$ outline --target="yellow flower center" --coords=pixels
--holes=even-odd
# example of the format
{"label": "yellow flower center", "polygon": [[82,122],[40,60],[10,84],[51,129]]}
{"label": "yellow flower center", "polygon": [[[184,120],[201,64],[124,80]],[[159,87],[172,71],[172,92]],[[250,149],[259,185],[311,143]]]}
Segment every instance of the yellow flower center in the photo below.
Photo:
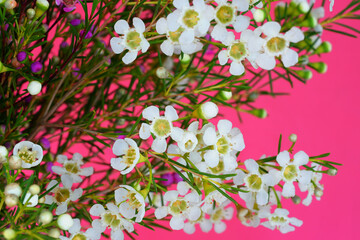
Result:
{"label": "yellow flower center", "polygon": [[229,53],[230,57],[231,57],[236,60],[240,60],[240,61],[244,59],[247,55],[247,50],[244,43],[240,42],[238,42],[231,45]]}
{"label": "yellow flower center", "polygon": [[186,11],[182,19],[185,26],[187,26],[189,28],[193,28],[197,25],[200,18],[199,17],[199,13],[196,11],[192,9],[190,9]]}
{"label": "yellow flower center", "polygon": [[230,146],[229,148],[229,143],[226,137],[222,136],[224,137],[222,137],[218,140],[216,144],[218,152],[221,154],[226,154],[229,150]]}
{"label": "yellow flower center", "polygon": [[165,137],[169,135],[171,131],[171,124],[167,119],[163,119],[159,118],[161,119],[156,119],[154,123],[153,124],[153,128],[155,132],[156,135],[160,137]]}
{"label": "yellow flower center", "polygon": [[28,147],[24,146],[23,148],[18,151],[18,156],[25,162],[30,164],[34,163],[37,159],[36,158],[37,152],[35,151],[29,150]]}
{"label": "yellow flower center", "polygon": [[270,39],[269,39],[266,44],[268,50],[272,53],[278,53],[282,51],[286,48],[287,43],[285,39],[281,37],[274,37]]}
{"label": "yellow flower center", "polygon": [[184,212],[188,207],[188,205],[186,201],[184,200],[177,200],[173,202],[172,201],[170,208],[171,212],[176,214],[180,214]]}
{"label": "yellow flower center", "polygon": [[77,174],[79,171],[78,165],[75,163],[66,163],[65,166],[64,166],[67,171],[72,173]]}
{"label": "yellow flower center", "polygon": [[256,174],[252,174],[246,178],[246,182],[248,187],[253,190],[259,191],[262,187],[262,179]]}
{"label": "yellow flower center", "polygon": [[126,39],[126,43],[129,48],[135,50],[140,47],[141,41],[142,41],[139,33],[135,31],[131,31],[127,34]]}
{"label": "yellow flower center", "polygon": [[185,29],[181,27],[180,27],[175,31],[173,32],[169,31],[168,36],[172,42],[177,43],[179,42],[179,39],[182,33]]}
{"label": "yellow flower center", "polygon": [[234,10],[233,8],[229,6],[223,5],[217,10],[216,15],[217,18],[221,23],[226,25],[227,24],[231,23],[234,17]]}
{"label": "yellow flower center", "polygon": [[102,217],[105,223],[106,224],[113,228],[118,227],[120,224],[120,219],[118,219],[117,215],[113,214],[109,212],[107,213],[105,213],[103,217]]}
{"label": "yellow flower center", "polygon": [[289,181],[292,181],[297,178],[298,174],[298,167],[294,165],[289,165],[285,167],[283,174],[284,178]]}
{"label": "yellow flower center", "polygon": [[64,188],[59,188],[55,191],[54,195],[54,199],[55,197],[56,202],[61,203],[65,202],[70,196],[70,191],[68,189]]}
{"label": "yellow flower center", "polygon": [[87,239],[83,234],[79,233],[75,235],[72,239],[73,240],[86,240]]}

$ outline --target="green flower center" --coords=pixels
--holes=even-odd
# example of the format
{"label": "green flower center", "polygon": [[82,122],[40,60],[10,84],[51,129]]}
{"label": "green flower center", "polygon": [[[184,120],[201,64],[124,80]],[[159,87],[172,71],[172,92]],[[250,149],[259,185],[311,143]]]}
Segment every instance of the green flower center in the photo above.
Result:
{"label": "green flower center", "polygon": [[280,37],[274,37],[267,41],[266,45],[268,49],[271,53],[278,53],[282,51],[286,48],[287,43],[285,39]]}
{"label": "green flower center", "polygon": [[221,173],[224,169],[224,165],[223,161],[219,161],[219,163],[216,167],[212,168],[210,168],[210,169],[213,174],[217,174]]}
{"label": "green flower center", "polygon": [[128,200],[129,205],[136,209],[141,207],[142,205],[136,197],[136,193],[134,192],[129,192],[128,196],[127,194]]}
{"label": "green flower center", "polygon": [[171,124],[167,119],[163,119],[159,118],[161,119],[156,119],[154,123],[153,124],[153,128],[155,132],[156,135],[160,137],[165,137],[169,135],[170,135],[171,131]]}
{"label": "green flower center", "polygon": [[261,189],[262,185],[262,179],[256,174],[252,174],[246,178],[246,181],[249,188],[253,190],[259,191]]}
{"label": "green flower center", "polygon": [[126,152],[125,156],[122,158],[125,159],[125,163],[128,165],[132,165],[136,159],[136,150],[132,147],[129,146],[128,150]]}
{"label": "green flower center", "polygon": [[217,148],[217,151],[221,154],[226,154],[229,150],[230,146],[229,148],[229,143],[226,137],[222,136],[224,137],[222,137],[218,140],[216,144]]}
{"label": "green flower center", "polygon": [[287,219],[283,217],[279,216],[272,216],[271,219],[272,222],[276,224],[281,225],[287,222]]}
{"label": "green flower center", "polygon": [[190,140],[186,141],[184,145],[185,145],[185,149],[190,150],[194,147],[195,142],[194,142],[189,139]]}
{"label": "green flower center", "polygon": [[20,151],[19,149],[18,155],[23,161],[30,164],[34,163],[37,159],[36,158],[37,152],[35,151],[29,150],[28,147],[24,146]]}
{"label": "green flower center", "polygon": [[72,239],[73,240],[86,240],[87,239],[83,234],[79,233],[75,235]]}
{"label": "green flower center", "polygon": [[234,10],[233,8],[229,6],[223,5],[217,10],[216,15],[217,18],[221,23],[226,25],[227,24],[231,23],[234,17]]}
{"label": "green flower center", "polygon": [[294,165],[289,165],[285,167],[283,174],[284,178],[289,181],[292,181],[297,178],[298,174],[298,167]]}
{"label": "green flower center", "polygon": [[199,17],[199,13],[196,11],[192,9],[190,9],[185,12],[185,13],[182,20],[183,20],[184,25],[189,28],[193,28],[197,25],[200,18]]}
{"label": "green flower center", "polygon": [[229,53],[230,57],[231,57],[236,60],[243,60],[247,55],[247,50],[244,43],[240,42],[238,42],[231,45]]}
{"label": "green flower center", "polygon": [[211,219],[215,222],[217,222],[223,219],[223,209],[221,208],[217,208],[213,214],[211,215]]}
{"label": "green flower center", "polygon": [[139,48],[142,40],[139,33],[135,31],[131,31],[127,34],[126,39],[126,43],[129,48],[135,50]]}
{"label": "green flower center", "polygon": [[172,32],[170,31],[168,32],[168,36],[172,42],[176,43],[179,42],[179,39],[182,33],[185,29],[181,27],[179,27],[176,31]]}
{"label": "green flower center", "polygon": [[118,219],[117,215],[113,214],[109,212],[107,213],[105,213],[102,219],[104,220],[105,224],[109,225],[112,228],[118,227],[120,224],[120,219]]}
{"label": "green flower center", "polygon": [[64,166],[67,171],[72,173],[77,174],[79,171],[78,165],[75,163],[66,163],[65,166]]}
{"label": "green flower center", "polygon": [[55,191],[54,196],[55,200],[59,203],[65,202],[70,196],[70,191],[68,189],[64,188],[59,188]]}
{"label": "green flower center", "polygon": [[171,212],[175,214],[180,214],[188,208],[188,204],[187,203],[185,200],[177,200],[173,202],[172,201],[170,208]]}

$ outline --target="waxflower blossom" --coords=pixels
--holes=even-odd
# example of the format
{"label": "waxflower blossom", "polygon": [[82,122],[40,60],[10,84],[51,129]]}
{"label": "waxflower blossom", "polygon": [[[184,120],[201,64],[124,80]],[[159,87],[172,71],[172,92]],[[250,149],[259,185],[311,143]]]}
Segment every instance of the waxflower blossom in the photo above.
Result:
{"label": "waxflower blossom", "polygon": [[145,214],[145,204],[144,197],[132,187],[125,185],[120,185],[118,189],[116,190],[115,191],[115,200],[117,204],[119,207],[119,211],[121,215],[128,219],[132,219],[132,218],[136,217],[135,222],[141,222]]}
{"label": "waxflower blossom", "polygon": [[114,27],[116,32],[123,35],[123,36],[111,38],[110,43],[112,49],[114,53],[118,54],[122,53],[126,48],[128,51],[122,59],[125,64],[129,64],[133,62],[136,58],[140,49],[144,53],[147,51],[150,45],[148,41],[144,37],[143,33],[145,32],[145,25],[143,21],[139,18],[135,17],[133,21],[134,28],[130,28],[128,23],[124,20],[117,21]]}
{"label": "waxflower blossom", "polygon": [[271,214],[270,212],[266,211],[260,211],[260,214],[259,212],[261,218],[267,218],[268,221],[263,222],[260,224],[272,230],[276,228],[282,233],[287,233],[295,230],[295,227],[291,226],[290,224],[294,225],[295,226],[300,227],[303,223],[302,221],[298,219],[293,217],[291,218],[288,217],[289,212],[285,209],[278,208]]}
{"label": "waxflower blossom", "polygon": [[55,1],[58,6],[62,6],[63,4],[63,10],[66,12],[70,12],[76,9],[76,4],[80,1],[76,0],[57,0]]}
{"label": "waxflower blossom", "polygon": [[308,194],[306,198],[304,199],[302,203],[306,206],[308,206],[311,204],[313,196],[315,195],[316,199],[319,201],[321,198],[321,196],[317,196],[316,191],[317,191],[317,187],[320,191],[324,191],[324,187],[321,183],[320,185],[320,180],[322,179],[322,175],[324,175],[320,172],[322,169],[321,165],[320,165],[316,163],[312,163],[311,166],[315,172],[312,172],[311,177],[311,182],[308,183],[308,185],[299,185],[301,191],[308,191]]}
{"label": "waxflower blossom", "polygon": [[43,151],[40,145],[35,144],[29,141],[23,141],[16,144],[13,151],[13,157],[18,157],[22,160],[22,164],[21,167],[24,168],[30,168],[39,165],[42,160],[43,156]]}
{"label": "waxflower blossom", "polygon": [[151,149],[159,153],[165,152],[167,147],[166,138],[170,136],[176,139],[178,136],[175,135],[179,132],[173,130],[174,128],[172,122],[178,119],[178,115],[175,109],[171,106],[166,106],[164,116],[160,116],[159,107],[151,106],[144,109],[142,113],[143,117],[149,121],[151,121],[152,124],[142,123],[139,133],[140,138],[144,139],[148,139],[152,132],[156,137],[152,144]]}
{"label": "waxflower blossom", "polygon": [[136,165],[139,161],[141,156],[139,150],[139,149],[135,141],[131,139],[127,138],[123,139],[120,139],[116,140],[113,146],[112,150],[115,155],[119,156],[119,157],[111,159],[111,165],[114,169],[119,170],[121,174],[126,174],[132,171]]}
{"label": "waxflower blossom", "polygon": [[226,201],[218,207],[212,208],[210,210],[210,222],[214,224],[214,229],[216,233],[221,233],[225,231],[226,229],[226,225],[224,221],[222,220],[231,220],[233,215],[234,210],[232,207],[224,208],[231,202],[227,200],[228,201]]}
{"label": "waxflower blossom", "polygon": [[52,166],[52,171],[57,174],[61,175],[61,179],[62,183],[67,182],[67,185],[71,185],[74,183],[78,183],[82,182],[82,180],[81,176],[83,176],[87,177],[92,175],[94,171],[93,167],[81,168],[84,163],[83,163],[82,159],[83,159],[82,155],[78,153],[74,153],[74,154],[71,160],[68,160],[67,156],[63,155],[58,155],[57,158],[57,162],[63,165],[62,167],[58,166]]}
{"label": "waxflower blossom", "polygon": [[69,229],[70,236],[69,237],[63,236],[59,236],[60,240],[81,240],[85,239],[96,240],[100,239],[101,235],[92,228],[90,228],[84,232],[81,231],[81,224],[79,219],[78,218],[74,218],[76,219],[73,219],[73,224]]}

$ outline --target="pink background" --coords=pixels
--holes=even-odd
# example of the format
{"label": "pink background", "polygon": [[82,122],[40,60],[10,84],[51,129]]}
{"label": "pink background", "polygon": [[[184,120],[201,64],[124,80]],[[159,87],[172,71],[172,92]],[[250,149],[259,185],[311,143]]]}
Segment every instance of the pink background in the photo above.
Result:
{"label": "pink background", "polygon": [[[244,122],[240,124],[233,110],[224,109],[221,111],[227,111],[225,117],[231,120],[244,134],[246,147],[242,154],[242,161],[250,157],[259,158],[262,154],[275,155],[279,134],[283,133],[283,150],[287,149],[289,145],[287,138],[291,133],[297,133],[298,141],[295,147],[295,151],[303,150],[310,155],[314,155],[331,152],[327,160],[339,162],[343,164],[336,177],[324,175],[321,183],[325,185],[324,194],[321,201],[313,200],[312,204],[308,207],[301,204],[297,205],[292,204],[291,200],[285,200],[285,207],[289,209],[291,217],[296,217],[304,221],[304,225],[292,233],[282,234],[277,231],[272,231],[263,227],[253,228],[243,226],[235,216],[232,221],[227,222],[227,230],[222,234],[216,234],[213,230],[209,233],[204,233],[198,228],[194,235],[189,235],[181,231],[169,232],[159,229],[154,232],[138,225],[136,228],[139,233],[139,239],[179,239],[195,240],[204,239],[209,240],[222,238],[227,239],[288,239],[325,239],[330,240],[347,239],[360,239],[358,231],[357,216],[360,211],[359,199],[360,195],[360,188],[355,179],[359,176],[360,162],[358,149],[360,130],[358,125],[360,121],[359,105],[360,101],[360,78],[358,74],[360,47],[359,40],[331,33],[324,33],[323,40],[331,41],[334,50],[322,58],[328,65],[328,70],[326,74],[314,74],[313,78],[305,85],[299,82],[295,82],[295,86],[292,90],[288,83],[277,83],[277,90],[288,92],[292,95],[275,98],[269,97],[263,97],[257,102],[256,106],[267,109],[270,116],[263,120],[247,115],[243,115]],[[334,13],[351,1],[335,1]],[[354,21],[352,25],[360,30],[360,21]]]}

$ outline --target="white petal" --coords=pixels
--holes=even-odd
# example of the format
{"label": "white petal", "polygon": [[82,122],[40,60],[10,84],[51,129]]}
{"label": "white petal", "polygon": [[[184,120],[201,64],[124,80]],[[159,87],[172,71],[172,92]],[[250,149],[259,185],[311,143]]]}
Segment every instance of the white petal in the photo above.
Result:
{"label": "white petal", "polygon": [[295,188],[292,182],[291,183],[287,182],[286,181],[283,187],[282,195],[285,197],[291,197],[295,196]]}
{"label": "white petal", "polygon": [[215,232],[220,234],[221,233],[225,231],[226,229],[226,224],[224,222],[220,221],[221,222],[218,222],[214,224],[214,228]]}
{"label": "white petal", "polygon": [[114,240],[122,240],[124,239],[124,235],[122,230],[120,229],[114,231],[113,229],[111,232],[111,239]]}
{"label": "white petal", "polygon": [[265,53],[261,53],[256,59],[256,64],[257,62],[258,66],[265,70],[272,70],[274,67],[275,69],[276,61],[274,57],[269,55]]}
{"label": "white petal", "polygon": [[96,204],[90,208],[90,211],[89,211],[92,216],[100,216],[103,212],[104,214],[105,210],[103,206],[99,204]]}
{"label": "white petal", "polygon": [[174,46],[171,42],[170,40],[165,40],[160,46],[161,51],[166,55],[168,56],[172,56],[174,52]]}
{"label": "white petal", "polygon": [[145,53],[148,49],[150,46],[149,42],[145,39],[143,40],[142,40],[140,44],[142,53]]}
{"label": "white petal", "polygon": [[174,121],[178,119],[179,118],[177,113],[175,109],[173,108],[175,107],[170,106],[166,106],[165,111],[165,117],[170,121]]}
{"label": "white petal", "polygon": [[[245,147],[244,139],[242,134],[238,128],[233,128],[231,132],[230,131],[230,135],[233,135],[231,138],[232,146],[233,144],[233,149],[238,151],[242,151]],[[234,133],[236,130],[236,135],[231,134]]]}
{"label": "white petal", "polygon": [[55,213],[56,215],[60,215],[66,213],[67,211],[67,202],[60,204],[56,209]]}
{"label": "white petal", "polygon": [[118,156],[123,155],[124,155],[129,148],[129,145],[127,143],[124,139],[119,139],[117,140],[116,140],[112,148],[113,153]]}
{"label": "white petal", "polygon": [[112,203],[107,203],[106,205],[107,209],[113,213],[119,213],[119,209],[115,204],[111,202]]}
{"label": "white petal", "polygon": [[173,3],[174,6],[178,9],[186,8],[190,6],[189,3],[189,1],[187,0],[174,0]]}
{"label": "white petal", "polygon": [[154,119],[159,117],[160,116],[160,112],[158,107],[152,106],[148,106],[150,107],[145,108],[142,113],[143,117],[148,120],[151,121],[155,120]]}
{"label": "white petal", "polygon": [[161,219],[167,216],[168,214],[167,208],[166,206],[162,206],[162,207],[157,208],[154,213],[156,218],[159,219]]}
{"label": "white petal", "polygon": [[72,185],[74,182],[71,176],[67,174],[65,174],[61,176],[61,181],[66,188],[70,189],[72,186]]}
{"label": "white petal", "polygon": [[135,215],[135,209],[131,207],[130,206],[128,202],[123,202],[125,203],[120,204],[119,209],[120,213],[126,218],[130,219],[134,217]]}
{"label": "white petal", "polygon": [[229,57],[228,59],[228,50],[223,50],[219,52],[218,57],[220,65],[225,65],[228,61]]}
{"label": "white petal", "polygon": [[91,224],[95,231],[100,232],[104,232],[106,230],[106,226],[104,226],[100,220],[101,219],[96,219],[94,220],[93,220]]}
{"label": "white petal", "polygon": [[235,40],[235,36],[233,32],[227,32],[227,34],[225,35],[223,40],[222,41],[223,44],[227,46],[230,46]]}
{"label": "white petal", "polygon": [[216,144],[217,139],[216,134],[216,133],[215,129],[211,127],[211,128],[206,129],[203,136],[203,140],[205,144],[209,146],[209,145],[213,145]]}
{"label": "white petal", "polygon": [[249,8],[249,0],[233,0],[233,4],[237,4],[235,5],[237,6],[239,11],[244,12],[248,10]]}
{"label": "white petal", "polygon": [[162,153],[166,151],[167,143],[165,139],[163,138],[156,138],[153,142],[151,148],[153,150],[158,153]]}
{"label": "white petal", "polygon": [[208,166],[212,168],[216,167],[219,163],[219,156],[218,152],[214,150],[209,150],[211,151],[207,151],[204,155],[205,162],[206,162]]}
{"label": "white petal", "polygon": [[89,167],[81,169],[81,171],[80,175],[84,176],[88,177],[86,176],[91,176],[94,172],[94,168],[92,167]]}
{"label": "white petal", "polygon": [[116,37],[112,37],[110,41],[110,45],[115,54],[119,54],[123,52],[125,48],[123,44],[121,43],[123,43],[123,39],[121,38]]}
{"label": "white petal", "polygon": [[264,174],[262,177],[264,182],[267,186],[274,186],[279,183],[281,177],[280,174],[281,174],[280,171],[278,171],[274,169],[273,169],[271,170],[270,170],[268,174]]}
{"label": "white petal", "polygon": [[276,159],[276,160],[279,164],[279,165],[283,167],[288,163],[289,163],[290,159],[290,157],[289,152],[285,150],[285,151],[280,152],[277,156]]}
{"label": "white petal", "polygon": [[151,134],[150,129],[150,125],[146,123],[142,123],[141,127],[139,131],[139,134],[140,138],[145,140],[149,138]]}
{"label": "white petal", "polygon": [[122,60],[125,64],[129,64],[133,62],[136,58],[138,54],[138,52],[136,51],[128,51],[122,59]]}
{"label": "white petal", "polygon": [[303,223],[304,222],[294,217],[293,217],[291,218],[290,219],[290,223],[295,226],[299,227],[302,226]]}
{"label": "white petal", "polygon": [[183,217],[179,216],[173,216],[170,221],[170,227],[174,230],[180,230],[184,228],[184,221]]}
{"label": "white petal", "polygon": [[233,22],[233,26],[236,32],[241,32],[248,28],[250,24],[250,18],[248,16],[240,15],[238,16],[237,16],[234,23]]}
{"label": "white petal", "polygon": [[211,36],[214,40],[223,42],[225,40],[228,33],[228,32],[225,27],[219,24],[216,24],[211,33]]}
{"label": "white petal", "polygon": [[133,20],[133,24],[137,32],[142,33],[145,31],[145,25],[143,21],[139,18],[138,17],[134,17]]}
{"label": "white petal", "polygon": [[280,226],[279,230],[280,232],[285,234],[286,233],[294,231],[296,229],[292,226],[288,225],[284,225]]}
{"label": "white petal", "polygon": [[296,27],[292,27],[290,30],[285,33],[285,39],[291,42],[296,43],[303,40],[304,38],[304,34],[300,29]]}
{"label": "white petal", "polygon": [[177,191],[178,191],[180,195],[186,195],[188,192],[190,188],[188,184],[184,181],[182,181],[178,183],[177,186]]}
{"label": "white petal", "polygon": [[282,53],[281,59],[285,67],[289,67],[294,66],[297,62],[298,64],[298,53],[295,51],[291,49],[287,48],[283,54]]}
{"label": "white petal", "polygon": [[225,171],[230,171],[228,172],[235,170],[238,165],[238,163],[236,161],[236,156],[232,156],[231,154],[227,154],[223,156],[224,167]]}
{"label": "white petal", "polygon": [[[51,180],[46,189],[47,191],[52,188],[59,183],[55,180]],[[54,190],[53,188],[52,192]]]}
{"label": "white petal", "polygon": [[204,219],[201,223],[200,221],[200,226],[202,231],[206,233],[210,231],[212,228],[212,224],[210,220],[208,219]]}
{"label": "white petal", "polygon": [[77,188],[77,190],[76,188],[70,196],[70,200],[72,201],[75,201],[81,197],[83,193],[83,189],[81,188]]}
{"label": "white petal", "polygon": [[179,43],[182,44],[189,44],[193,42],[195,38],[195,35],[193,30],[186,30],[180,35],[179,39]]}
{"label": "white petal", "polygon": [[281,25],[279,23],[272,21],[273,22],[268,22],[263,25],[262,28],[264,34],[268,36],[277,36],[279,33],[281,29]]}
{"label": "white petal", "polygon": [[68,231],[69,231],[69,233],[73,234],[79,232],[81,228],[80,220],[77,218],[73,219],[73,222],[74,220],[73,224]]}
{"label": "white petal", "polygon": [[157,21],[156,25],[156,29],[157,33],[162,34],[168,33],[167,32],[167,22],[166,18],[161,18]]}
{"label": "white petal", "polygon": [[167,191],[164,195],[164,201],[174,201],[178,196],[178,191],[172,190],[171,191]]}
{"label": "white petal", "polygon": [[190,221],[196,221],[201,215],[201,211],[199,207],[195,206],[188,209],[188,216]]}
{"label": "white petal", "polygon": [[177,30],[180,26],[180,23],[179,25],[178,20],[180,16],[180,11],[176,10],[174,12],[170,13],[167,17],[168,26],[169,30],[173,32]]}
{"label": "white petal", "polygon": [[197,131],[199,127],[199,122],[197,121],[195,121],[191,123],[188,127],[188,131],[193,132],[196,134]]}
{"label": "white petal", "polygon": [[245,69],[242,63],[240,62],[241,63],[234,61],[233,61],[230,66],[229,72],[233,75],[236,76],[242,75],[245,71]]}
{"label": "white petal", "polygon": [[294,156],[294,163],[299,166],[304,165],[306,165],[309,161],[309,157],[304,151],[301,151],[297,152]]}
{"label": "white petal", "polygon": [[127,199],[127,195],[129,191],[129,190],[123,187],[123,185],[121,185],[120,188],[116,189],[115,192],[115,200],[117,204],[121,204],[120,203],[125,201]]}
{"label": "white petal", "polygon": [[195,231],[196,230],[195,225],[189,222],[187,222],[186,224],[185,222],[184,228],[185,229],[183,229],[185,233],[189,234],[193,234]]}
{"label": "white petal", "polygon": [[259,166],[256,161],[252,159],[249,159],[244,162],[244,163],[246,167],[247,171],[248,169],[250,173],[258,173],[259,171]]}
{"label": "white petal", "polygon": [[193,4],[196,9],[203,9],[205,6],[204,0],[193,0]]}
{"label": "white petal", "polygon": [[196,203],[200,202],[201,198],[197,192],[191,192],[185,196],[184,199],[192,203]]}
{"label": "white petal", "polygon": [[51,170],[55,173],[59,175],[63,175],[66,171],[63,167],[57,166],[52,166]]}
{"label": "white petal", "polygon": [[297,179],[299,180],[299,184],[303,185],[307,185],[310,184],[312,175],[312,172],[310,171],[305,170],[301,170],[300,173],[300,177]]}
{"label": "white petal", "polygon": [[263,189],[262,189],[257,193],[256,197],[256,201],[258,203],[256,204],[263,205],[267,204],[268,200],[268,193]]}
{"label": "white petal", "polygon": [[123,171],[127,166],[127,165],[122,158],[112,158],[111,161],[111,167],[119,171]]}
{"label": "white petal", "polygon": [[237,169],[235,172],[236,174],[237,175],[233,177],[233,181],[235,185],[240,185],[244,184],[244,179],[246,175],[241,169]]}
{"label": "white petal", "polygon": [[120,19],[122,20],[117,21],[114,26],[115,31],[119,34],[124,34],[125,32],[125,31],[129,30],[129,26],[127,22],[127,21]]}
{"label": "white petal", "polygon": [[229,134],[232,128],[232,124],[229,120],[223,119],[224,120],[219,120],[218,125],[217,123],[218,130],[221,135],[225,135]]}

